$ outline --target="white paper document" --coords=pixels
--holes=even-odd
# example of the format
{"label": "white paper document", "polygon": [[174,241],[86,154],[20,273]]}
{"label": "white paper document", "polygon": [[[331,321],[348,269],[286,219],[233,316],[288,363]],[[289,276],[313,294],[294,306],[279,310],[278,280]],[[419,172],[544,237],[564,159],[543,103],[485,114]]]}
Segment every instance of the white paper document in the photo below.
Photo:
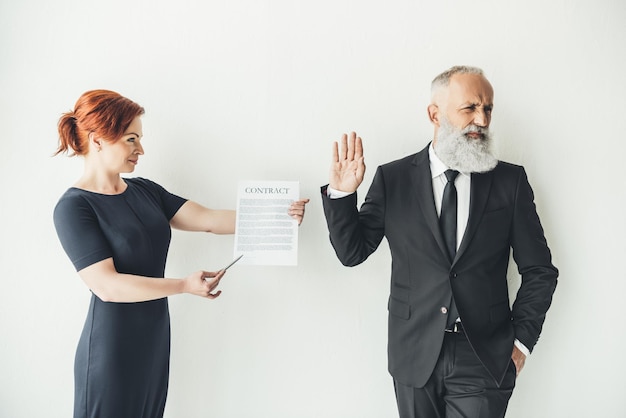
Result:
{"label": "white paper document", "polygon": [[238,264],[255,265],[297,265],[298,245],[298,223],[288,213],[290,205],[299,198],[299,182],[289,181],[240,181],[238,187],[237,214],[234,252],[236,256],[245,255]]}

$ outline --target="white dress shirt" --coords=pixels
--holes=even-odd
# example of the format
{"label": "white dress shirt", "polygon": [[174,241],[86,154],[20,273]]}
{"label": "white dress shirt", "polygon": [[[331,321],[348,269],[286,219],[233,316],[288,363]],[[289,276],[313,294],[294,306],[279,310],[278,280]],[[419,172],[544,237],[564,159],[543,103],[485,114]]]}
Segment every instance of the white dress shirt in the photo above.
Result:
{"label": "white dress shirt", "polygon": [[[458,249],[463,237],[466,228],[469,216],[471,181],[471,174],[460,172],[454,181],[457,191],[457,232],[456,249]],[[431,171],[435,204],[438,216],[440,216],[444,189],[448,181],[444,172],[450,168],[442,162],[435,153],[431,143],[429,150],[430,167]]]}
{"label": "white dress shirt", "polygon": [[[457,239],[456,248],[458,249],[461,242],[467,226],[469,215],[471,183],[471,174],[460,172],[454,181],[457,191]],[[443,197],[444,188],[448,181],[445,175],[445,171],[449,169],[439,158],[435,153],[431,142],[429,149],[430,171],[431,171],[435,205],[438,216],[440,215]],[[327,191],[328,197],[332,199],[342,198],[351,194],[347,192],[339,191],[328,186]],[[527,357],[531,353],[520,341],[516,339],[515,344]]]}

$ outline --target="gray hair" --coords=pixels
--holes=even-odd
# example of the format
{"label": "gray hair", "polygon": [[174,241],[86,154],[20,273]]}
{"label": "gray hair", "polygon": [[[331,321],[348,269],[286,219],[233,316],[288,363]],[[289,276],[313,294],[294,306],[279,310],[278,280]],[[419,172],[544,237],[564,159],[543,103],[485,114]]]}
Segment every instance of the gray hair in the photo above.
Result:
{"label": "gray hair", "polygon": [[449,85],[451,77],[457,74],[475,74],[484,76],[483,70],[477,67],[467,66],[454,66],[443,72],[434,78],[431,84],[431,97],[434,97],[435,93],[441,88]]}

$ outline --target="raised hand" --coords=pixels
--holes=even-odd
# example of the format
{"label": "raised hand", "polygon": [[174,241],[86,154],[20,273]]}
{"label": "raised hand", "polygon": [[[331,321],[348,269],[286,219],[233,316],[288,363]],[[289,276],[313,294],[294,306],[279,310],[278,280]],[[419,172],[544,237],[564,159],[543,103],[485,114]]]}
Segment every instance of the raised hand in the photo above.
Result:
{"label": "raised hand", "polygon": [[357,137],[356,132],[351,132],[349,139],[347,134],[342,134],[341,145],[341,149],[336,141],[333,145],[333,159],[331,164],[329,186],[336,190],[351,193],[355,192],[363,180],[365,169],[362,141],[360,137]]}

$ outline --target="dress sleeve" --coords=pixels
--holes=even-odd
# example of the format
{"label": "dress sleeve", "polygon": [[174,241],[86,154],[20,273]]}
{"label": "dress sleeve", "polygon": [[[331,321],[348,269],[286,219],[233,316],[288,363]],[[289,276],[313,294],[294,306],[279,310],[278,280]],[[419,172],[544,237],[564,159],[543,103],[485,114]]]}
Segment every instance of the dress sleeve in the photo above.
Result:
{"label": "dress sleeve", "polygon": [[158,184],[150,180],[143,178],[138,178],[138,180],[143,181],[158,198],[163,212],[169,221],[173,217],[184,203],[188,200],[172,193],[168,192],[165,188]]}
{"label": "dress sleeve", "polygon": [[112,250],[101,229],[95,213],[85,199],[75,195],[62,197],[55,207],[53,217],[56,231],[63,248],[78,272],[88,266],[113,256]]}

